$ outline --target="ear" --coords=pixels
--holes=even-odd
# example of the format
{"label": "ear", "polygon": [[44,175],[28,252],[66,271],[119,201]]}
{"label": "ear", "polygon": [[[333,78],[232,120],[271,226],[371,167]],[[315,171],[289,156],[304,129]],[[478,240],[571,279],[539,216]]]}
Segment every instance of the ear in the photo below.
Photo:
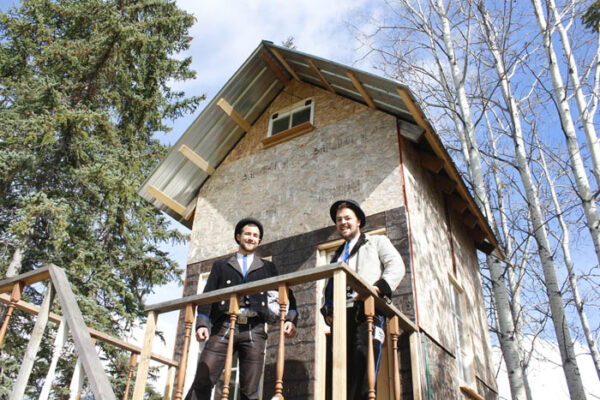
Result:
{"label": "ear", "polygon": [[241,240],[241,234],[236,234],[236,241],[239,243]]}

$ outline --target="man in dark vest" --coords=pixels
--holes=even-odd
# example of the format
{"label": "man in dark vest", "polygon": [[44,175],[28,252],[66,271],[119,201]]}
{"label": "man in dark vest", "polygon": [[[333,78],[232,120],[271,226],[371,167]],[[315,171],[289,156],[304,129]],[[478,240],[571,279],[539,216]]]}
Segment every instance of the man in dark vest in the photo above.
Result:
{"label": "man in dark vest", "polygon": [[[338,200],[330,207],[330,216],[336,225],[337,231],[345,241],[336,251],[331,262],[344,262],[367,282],[372,285],[379,296],[386,298],[391,298],[393,290],[398,286],[405,273],[404,263],[399,253],[386,236],[382,235],[365,236],[361,231],[366,222],[365,214],[358,204],[352,200]],[[364,315],[364,305],[355,291],[348,291],[346,304],[347,314],[347,400],[364,400],[368,397],[367,359],[368,333],[366,319]],[[377,367],[384,336],[384,315],[377,314],[374,319],[374,331],[373,342],[375,361]],[[328,325],[332,325],[333,303],[333,280],[329,280],[325,290],[325,303],[321,311]]]}
{"label": "man in dark vest", "polygon": [[[269,319],[268,292],[263,292],[240,298],[240,311],[234,337],[234,351],[238,352],[241,399],[259,399],[259,385],[263,368],[267,336],[266,323]],[[195,379],[185,400],[208,400],[224,366],[229,336],[229,301],[222,301],[211,305],[199,306],[196,322],[196,335],[199,342],[207,341],[198,361]],[[263,237],[263,228],[261,223],[253,218],[244,218],[238,222],[235,228],[234,237],[239,246],[236,254],[229,258],[216,261],[213,265],[203,293],[272,277],[278,275],[275,265],[271,262],[262,260],[254,254]],[[284,327],[284,335],[289,338],[296,336],[296,322],[298,317],[294,295],[289,291],[289,309]]]}

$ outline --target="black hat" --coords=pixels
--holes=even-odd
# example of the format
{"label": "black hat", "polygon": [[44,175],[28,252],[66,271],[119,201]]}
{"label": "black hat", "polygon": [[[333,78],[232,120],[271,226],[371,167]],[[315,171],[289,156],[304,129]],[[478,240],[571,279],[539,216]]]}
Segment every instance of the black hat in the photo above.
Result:
{"label": "black hat", "polygon": [[239,242],[237,238],[237,235],[242,233],[242,231],[243,227],[249,224],[255,225],[259,228],[260,236],[260,240],[262,240],[263,236],[263,227],[261,223],[256,219],[251,217],[247,217],[240,220],[236,225],[234,233],[234,238],[239,245]]}
{"label": "black hat", "polygon": [[336,216],[338,208],[342,203],[346,203],[350,209],[354,211],[361,223],[361,228],[365,226],[366,222],[366,218],[365,214],[356,201],[352,200],[338,200],[331,206],[330,211],[330,216],[334,223],[336,222]]}

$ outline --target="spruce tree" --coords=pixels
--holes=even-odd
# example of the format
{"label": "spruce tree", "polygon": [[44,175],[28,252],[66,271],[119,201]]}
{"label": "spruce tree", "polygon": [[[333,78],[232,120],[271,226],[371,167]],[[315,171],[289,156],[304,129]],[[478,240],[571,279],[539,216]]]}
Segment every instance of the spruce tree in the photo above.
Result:
{"label": "spruce tree", "polygon": [[[194,72],[190,68],[191,59],[176,56],[189,47],[188,31],[194,22],[193,16],[179,9],[171,0],[25,0],[17,7],[0,14],[0,275],[4,276],[12,256],[21,252],[20,274],[51,262],[65,269],[88,325],[114,335],[124,335],[137,318],[143,317],[143,298],[156,285],[179,279],[181,271],[167,253],[160,249],[161,244],[183,240],[182,235],[170,225],[166,217],[138,196],[137,190],[168,149],[154,138],[155,133],[169,131],[163,121],[176,118],[195,109],[203,97],[189,97],[171,88],[170,83],[194,78]],[[27,335],[18,329],[23,319],[15,318],[10,328],[10,335]],[[11,337],[7,337],[3,355],[19,349],[9,345]],[[15,372],[4,363],[2,373],[9,378]],[[27,295],[32,301],[39,296],[35,289],[29,289]],[[37,371],[39,378],[45,371]]]}

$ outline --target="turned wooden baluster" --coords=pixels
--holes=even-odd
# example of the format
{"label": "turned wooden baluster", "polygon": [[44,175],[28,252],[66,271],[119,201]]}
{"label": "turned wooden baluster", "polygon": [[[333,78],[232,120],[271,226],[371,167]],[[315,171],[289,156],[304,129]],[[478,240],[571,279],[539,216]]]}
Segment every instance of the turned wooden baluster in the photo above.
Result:
{"label": "turned wooden baluster", "polygon": [[129,367],[127,379],[126,386],[123,398],[123,400],[127,400],[129,396],[130,385],[133,374],[134,369],[137,363],[137,353],[131,353],[129,363]]}
{"label": "turned wooden baluster", "polygon": [[187,304],[185,309],[184,322],[185,330],[183,348],[178,370],[177,379],[177,383],[175,395],[175,400],[180,400],[183,396],[183,389],[185,380],[190,340],[192,332],[192,327],[194,319],[195,308],[193,304]]}
{"label": "turned wooden baluster", "polygon": [[224,381],[221,400],[228,400],[229,396],[229,389],[233,357],[234,337],[237,318],[239,314],[239,298],[237,294],[231,294],[229,302],[230,328],[227,351],[224,370]]}
{"label": "turned wooden baluster", "polygon": [[23,284],[20,282],[18,282],[13,285],[10,302],[2,327],[0,329],[0,348],[2,347],[6,332],[7,332],[8,325],[14,309],[17,303],[20,301],[23,287]]}
{"label": "turned wooden baluster", "polygon": [[272,399],[284,399],[283,392],[283,380],[285,357],[285,344],[284,327],[286,319],[287,305],[289,301],[288,296],[288,287],[286,283],[281,283],[279,286],[279,294],[280,316],[280,326],[278,350],[275,386],[275,394]]}
{"label": "turned wooden baluster", "polygon": [[367,342],[368,344],[367,367],[368,383],[369,387],[368,396],[369,399],[376,399],[375,381],[375,366],[373,342],[374,331],[373,324],[373,320],[375,315],[374,296],[368,296],[364,302],[364,311],[367,323],[368,331],[368,338]]}
{"label": "turned wooden baluster", "polygon": [[399,327],[399,319],[397,315],[391,318],[389,325],[389,330],[391,338],[392,347],[393,353],[393,376],[394,398],[395,400],[399,400],[401,396],[400,372],[399,368],[398,355],[398,341],[400,332]]}

